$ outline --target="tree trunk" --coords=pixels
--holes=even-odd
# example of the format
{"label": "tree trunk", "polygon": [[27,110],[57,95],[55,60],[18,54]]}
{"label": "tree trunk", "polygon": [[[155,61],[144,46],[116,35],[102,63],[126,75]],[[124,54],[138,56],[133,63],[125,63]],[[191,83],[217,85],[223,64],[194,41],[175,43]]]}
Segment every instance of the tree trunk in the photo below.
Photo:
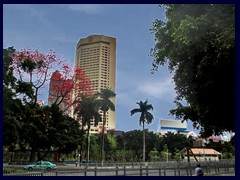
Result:
{"label": "tree trunk", "polygon": [[41,155],[39,159],[42,160],[44,160],[46,156],[50,150],[50,148],[48,148],[46,152],[45,150],[45,152],[42,156]]}
{"label": "tree trunk", "polygon": [[144,122],[143,123],[143,162],[145,162],[145,135]]}
{"label": "tree trunk", "polygon": [[103,120],[102,133],[102,167],[103,165],[105,156],[104,151],[104,131],[106,119],[106,113],[104,110],[103,115]]}
{"label": "tree trunk", "polygon": [[80,153],[79,162],[82,162],[82,155],[83,157],[82,148],[82,143],[80,146],[80,150],[79,155]]}
{"label": "tree trunk", "polygon": [[31,151],[30,156],[30,160],[28,161],[33,162],[35,161],[35,149],[32,148]]}
{"label": "tree trunk", "polygon": [[37,153],[37,157],[38,161],[42,160],[41,157],[40,150],[38,150]]}
{"label": "tree trunk", "polygon": [[90,125],[88,125],[87,136],[87,162],[89,162],[89,158],[90,144],[90,135],[89,137],[90,129]]}

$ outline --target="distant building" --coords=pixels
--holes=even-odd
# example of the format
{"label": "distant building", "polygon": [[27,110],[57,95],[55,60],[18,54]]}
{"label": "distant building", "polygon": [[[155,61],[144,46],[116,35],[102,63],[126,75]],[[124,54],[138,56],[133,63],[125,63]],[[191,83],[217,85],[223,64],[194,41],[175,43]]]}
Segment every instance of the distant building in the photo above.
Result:
{"label": "distant building", "polygon": [[107,130],[107,134],[112,135],[115,137],[118,136],[122,135],[124,132],[125,131],[117,130]]}
{"label": "distant building", "polygon": [[[180,151],[180,152],[182,159],[180,160],[187,161],[188,161],[188,153],[189,155],[189,160],[192,161],[196,161],[196,158],[198,162],[205,161],[219,161],[219,157],[221,154],[221,153],[211,148],[191,148],[189,149],[185,148]],[[189,153],[187,152],[188,150],[189,152]],[[194,157],[195,155],[195,159]]]}
{"label": "distant building", "polygon": [[187,135],[189,132],[187,129],[187,123],[186,121],[182,122],[180,121],[182,120],[160,120],[160,129],[158,133],[159,133],[161,137],[162,136],[169,132],[171,132],[175,134],[180,133],[178,134],[183,134],[187,136]]}
{"label": "distant building", "polygon": [[[106,36],[102,35],[91,35],[87,37],[80,39],[76,47],[76,68],[80,67],[84,70],[86,74],[91,80],[92,88],[95,92],[99,92],[103,89],[108,88],[115,92],[116,68],[116,38]],[[107,113],[105,129],[104,130],[106,134],[108,130],[115,130],[116,128],[115,115],[114,111],[109,110]],[[91,124],[90,133],[100,133],[102,128],[102,122],[99,123],[97,127],[94,126],[94,122],[92,120]],[[115,105],[115,97],[112,100]]]}

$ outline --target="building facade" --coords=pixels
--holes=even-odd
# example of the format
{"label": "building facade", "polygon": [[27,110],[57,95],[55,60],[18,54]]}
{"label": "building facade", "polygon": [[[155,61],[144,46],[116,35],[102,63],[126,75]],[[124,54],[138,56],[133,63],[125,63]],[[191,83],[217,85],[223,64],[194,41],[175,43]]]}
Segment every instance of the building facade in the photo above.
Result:
{"label": "building facade", "polygon": [[187,128],[187,123],[186,121],[182,122],[181,120],[160,120],[160,129],[158,133],[162,136],[169,132],[171,132],[175,134],[178,133],[183,134],[187,136],[188,132],[189,132]]}
{"label": "building facade", "polygon": [[[189,149],[185,148],[180,151],[181,156],[181,160],[184,161],[188,161],[188,159],[192,162],[196,162],[196,159],[198,162],[209,161],[219,161],[219,155],[220,157],[222,153],[219,152],[211,148],[191,148]],[[189,153],[186,152],[189,151]]]}
{"label": "building facade", "polygon": [[[76,68],[78,67],[83,68],[86,73],[86,75],[90,78],[93,91],[95,92],[99,92],[103,89],[108,88],[115,92],[116,72],[116,40],[115,38],[102,35],[91,35],[87,37],[80,39],[76,47],[76,60],[75,64]],[[105,132],[108,130],[115,130],[116,126],[115,117],[115,111],[108,111],[107,113],[106,126]],[[95,128],[92,121],[91,126],[90,133],[101,133],[102,122]],[[112,101],[115,105],[115,98],[112,99]]]}

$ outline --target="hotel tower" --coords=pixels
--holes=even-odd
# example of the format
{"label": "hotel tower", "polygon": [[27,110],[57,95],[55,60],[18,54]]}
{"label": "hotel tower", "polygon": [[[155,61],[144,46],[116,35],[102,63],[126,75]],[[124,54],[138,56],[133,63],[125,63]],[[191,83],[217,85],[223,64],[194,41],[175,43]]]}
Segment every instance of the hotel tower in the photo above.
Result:
{"label": "hotel tower", "polygon": [[[116,40],[115,38],[102,35],[91,35],[87,37],[80,39],[76,47],[76,68],[79,67],[83,68],[87,75],[91,79],[92,88],[95,92],[99,92],[103,89],[108,88],[115,92],[116,70]],[[115,112],[110,110],[107,113],[106,124],[105,124],[106,130],[115,130],[116,126],[115,119]],[[102,122],[100,122],[98,126],[94,128],[94,124],[92,121],[91,126],[90,133],[101,133]],[[115,98],[113,98],[112,101],[115,105]]]}

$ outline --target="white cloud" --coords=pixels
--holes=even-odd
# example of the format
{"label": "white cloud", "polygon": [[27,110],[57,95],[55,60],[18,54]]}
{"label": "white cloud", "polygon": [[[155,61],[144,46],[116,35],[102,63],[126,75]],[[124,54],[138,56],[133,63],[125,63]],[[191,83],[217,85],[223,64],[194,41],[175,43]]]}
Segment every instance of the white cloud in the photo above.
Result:
{"label": "white cloud", "polygon": [[98,4],[71,4],[67,5],[68,8],[72,10],[81,12],[89,14],[98,14],[102,12],[104,7],[102,6],[104,5]]}
{"label": "white cloud", "polygon": [[139,84],[137,88],[138,90],[139,91],[145,94],[150,97],[153,97],[157,99],[163,99],[165,98],[170,99],[174,97],[175,95],[174,84],[171,76],[161,80],[157,80],[153,81],[143,82],[140,84]]}

